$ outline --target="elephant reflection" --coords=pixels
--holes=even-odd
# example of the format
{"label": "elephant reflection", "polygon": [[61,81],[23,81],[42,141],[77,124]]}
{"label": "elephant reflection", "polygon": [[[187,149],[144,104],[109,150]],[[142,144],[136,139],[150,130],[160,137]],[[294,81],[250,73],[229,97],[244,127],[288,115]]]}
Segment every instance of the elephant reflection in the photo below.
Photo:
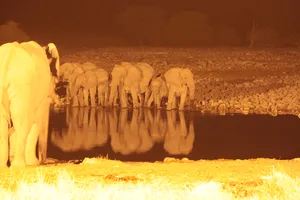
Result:
{"label": "elephant reflection", "polygon": [[194,138],[193,122],[191,121],[188,130],[186,126],[184,115],[181,111],[179,115],[180,122],[176,122],[176,111],[167,112],[167,117],[165,120],[160,109],[153,112],[149,109],[134,109],[130,111],[127,109],[122,109],[118,111],[114,108],[107,110],[104,108],[97,108],[99,109],[84,107],[79,108],[68,108],[67,117],[68,130],[65,131],[62,135],[54,131],[51,135],[51,142],[66,152],[85,150],[89,150],[95,147],[99,147],[105,145],[110,137],[110,144],[112,149],[115,153],[119,153],[123,155],[128,155],[134,153],[141,153],[149,151],[155,143],[164,143],[165,150],[172,154],[188,154],[192,149]]}
{"label": "elephant reflection", "polygon": [[129,114],[127,109],[121,109],[118,120],[117,115],[115,108],[114,111],[109,114],[110,115],[109,119],[110,127],[111,145],[114,152],[118,152],[123,155],[127,155],[133,153],[140,153],[145,152],[150,150],[154,144],[154,142],[150,134],[149,128],[150,124],[149,121],[142,111],[143,110],[134,109],[132,112],[132,119],[128,122],[128,114]]}
{"label": "elephant reflection", "polygon": [[194,137],[195,137],[194,130],[194,125],[192,119],[189,123],[189,128],[187,129],[185,117],[183,112],[179,112],[179,123],[176,122],[176,116],[177,112],[172,110],[172,111],[167,112],[167,131],[164,144],[164,148],[169,154],[174,155],[188,155],[191,151],[193,147]]}
{"label": "elephant reflection", "polygon": [[68,128],[61,134],[56,131],[52,131],[51,136],[51,142],[57,146],[65,152],[73,152],[81,150],[89,150],[96,147],[100,147],[106,144],[109,135],[108,130],[108,122],[106,113],[96,110],[96,108],[82,107],[72,107],[67,109],[67,122]]}

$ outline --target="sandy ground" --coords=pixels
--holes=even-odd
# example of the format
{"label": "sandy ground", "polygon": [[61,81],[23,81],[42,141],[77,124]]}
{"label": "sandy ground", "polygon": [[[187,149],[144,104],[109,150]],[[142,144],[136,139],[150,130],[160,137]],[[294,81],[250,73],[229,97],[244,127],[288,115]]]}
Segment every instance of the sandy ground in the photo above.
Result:
{"label": "sandy ground", "polygon": [[259,49],[237,48],[220,48],[176,49],[154,48],[102,48],[94,49],[88,48],[74,49],[62,48],[61,62],[93,62],[110,72],[115,64],[124,61],[133,62],[144,61],[152,65],[157,72],[163,72],[172,67],[189,67],[195,75],[196,87],[197,110],[219,112],[220,114],[237,112],[240,113],[270,114],[274,116],[278,114],[292,114],[296,115],[300,114],[300,105],[299,101],[300,95],[300,49]]}
{"label": "sandy ground", "polygon": [[[100,182],[107,185],[120,184],[126,184],[130,183],[134,185],[138,188],[139,183],[144,183],[152,185],[163,185],[173,188],[174,192],[177,190],[192,188],[197,184],[204,183],[221,183],[219,191],[229,193],[232,199],[238,199],[249,198],[255,196],[265,196],[259,199],[267,199],[266,192],[273,199],[288,199],[284,195],[286,189],[295,196],[300,194],[294,191],[290,182],[293,181],[299,181],[300,171],[300,159],[288,160],[261,159],[245,160],[219,160],[209,161],[205,160],[195,161],[166,158],[164,162],[148,163],[125,163],[104,159],[95,158],[91,159],[85,159],[80,165],[70,164],[51,164],[39,167],[27,167],[26,169],[18,170],[4,169],[0,171],[2,179],[2,187],[13,190],[18,187],[18,181],[25,180],[32,182],[36,182],[42,179],[49,184],[54,184],[59,176],[62,176],[63,172],[67,172],[72,179],[72,182],[81,187],[87,187],[90,183]],[[281,184],[288,184],[285,189]],[[278,173],[277,178],[273,173]],[[205,191],[209,193],[214,191]],[[219,200],[224,198],[215,198]],[[18,177],[17,179],[12,177]]]}

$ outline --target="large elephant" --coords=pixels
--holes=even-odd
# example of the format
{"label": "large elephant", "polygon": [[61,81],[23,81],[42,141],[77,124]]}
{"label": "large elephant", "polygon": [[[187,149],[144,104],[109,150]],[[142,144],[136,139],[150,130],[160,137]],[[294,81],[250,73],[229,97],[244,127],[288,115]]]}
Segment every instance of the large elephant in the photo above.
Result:
{"label": "large elephant", "polygon": [[88,97],[90,93],[91,102],[91,106],[94,107],[96,106],[96,93],[98,89],[98,105],[105,106],[106,106],[108,96],[109,78],[109,74],[106,70],[99,68],[98,69],[94,69],[86,71],[84,73],[77,76],[75,82],[71,84],[71,96],[73,97],[78,94],[81,88],[83,91],[84,100],[84,104],[85,106],[89,106]]}
{"label": "large elephant", "polygon": [[168,90],[168,99],[166,111],[167,110],[175,109],[177,107],[176,102],[176,96],[180,96],[180,99],[179,110],[184,110],[184,107],[187,94],[187,91],[189,91],[189,98],[192,103],[194,103],[195,84],[194,77],[194,76],[190,69],[186,68],[171,68],[164,74],[164,78],[165,78]]}
{"label": "large elephant", "polygon": [[161,107],[161,102],[163,97],[167,97],[168,93],[168,90],[164,77],[160,75],[156,76],[158,77],[153,78],[151,82],[150,83],[149,89],[151,93],[151,95],[148,100],[147,105],[147,107],[151,107],[152,102],[153,102],[155,107],[158,109],[162,108]]}
{"label": "large elephant", "polygon": [[[140,101],[141,106],[147,106],[147,103],[150,95],[149,84],[153,77],[155,72],[152,66],[147,63],[143,62],[137,62],[135,66],[139,68],[141,70],[142,74],[142,78],[140,82],[140,93],[138,94]],[[143,99],[143,96],[140,94],[144,94],[145,95]]]}
{"label": "large elephant", "polygon": [[[9,127],[13,125],[14,133],[14,146],[12,150],[14,156],[10,162],[12,167],[22,167],[28,165],[36,165],[45,162],[47,155],[48,124],[49,120],[49,93],[51,85],[51,77],[59,75],[59,55],[56,46],[51,42],[44,48],[34,41],[19,43],[18,42],[8,43],[0,46],[0,136],[0,167],[7,166],[9,150],[8,146],[9,142]],[[39,160],[36,156],[36,150],[37,140],[38,144]]]}
{"label": "large elephant", "polygon": [[115,106],[118,95],[119,93],[120,103],[122,108],[126,108],[128,105],[127,93],[131,93],[133,104],[133,108],[139,108],[138,95],[140,92],[140,82],[142,79],[142,71],[137,67],[130,63],[126,62],[122,62],[121,65],[115,65],[111,73],[112,79],[110,85],[110,92],[108,105],[111,106]]}

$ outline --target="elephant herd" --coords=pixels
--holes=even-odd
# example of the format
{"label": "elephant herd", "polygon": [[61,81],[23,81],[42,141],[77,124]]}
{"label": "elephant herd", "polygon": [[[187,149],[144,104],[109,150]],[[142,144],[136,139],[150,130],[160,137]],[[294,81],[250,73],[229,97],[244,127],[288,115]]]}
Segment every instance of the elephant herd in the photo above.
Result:
{"label": "elephant herd", "polygon": [[[189,99],[194,102],[195,82],[192,72],[187,68],[173,68],[167,71],[162,75],[156,74],[153,68],[147,63],[135,63],[123,62],[114,66],[111,73],[89,62],[81,64],[77,63],[65,63],[60,66],[60,61],[59,52],[55,44],[51,43],[43,46],[34,41],[21,42],[23,43],[13,42],[4,44],[0,46],[0,167],[7,167],[8,163],[13,167],[23,167],[29,165],[37,165],[45,162],[47,157],[48,130],[50,103],[54,101],[56,103],[61,102],[55,91],[56,85],[61,79],[68,82],[67,93],[71,98],[73,107],[80,106],[116,106],[119,101],[122,108],[126,108],[129,102],[128,95],[130,93],[134,109],[141,106],[150,106],[153,102],[157,108],[161,108],[161,98],[168,97],[167,110],[176,109],[183,110],[186,98],[189,90]],[[176,96],[180,96],[180,104],[177,106]],[[36,155],[37,143],[38,145],[38,159]],[[96,96],[98,96],[98,100],[96,103]]]}
{"label": "elephant herd", "polygon": [[[168,70],[163,74],[156,74],[152,66],[144,62],[131,63],[127,62],[123,62],[115,65],[110,73],[104,69],[97,67],[95,63],[87,62],[82,64],[74,62],[67,62],[60,66],[60,71],[59,76],[63,81],[68,82],[67,90],[67,99],[71,99],[73,107],[82,106],[89,106],[94,107],[99,106],[103,107],[112,106],[117,106],[119,101],[119,106],[122,108],[127,108],[129,104],[128,94],[131,94],[133,108],[144,107],[150,107],[153,105],[158,109],[162,107],[162,98],[165,97],[168,99],[166,109],[167,110],[175,109],[184,110],[187,95],[190,101],[190,105],[194,103],[195,83],[193,73],[187,68],[172,68]],[[180,96],[180,102],[178,107],[176,98]],[[96,102],[96,95],[98,96],[98,100]]]}
{"label": "elephant herd", "polygon": [[[51,143],[58,147],[65,152],[74,152],[84,150],[90,150],[96,147],[101,147],[105,145],[110,141],[110,146],[115,153],[119,153],[123,155],[128,155],[134,153],[143,153],[148,151],[157,143],[163,143],[164,150],[171,155],[186,155],[190,153],[193,147],[194,137],[195,137],[193,119],[189,120],[187,125],[184,113],[173,110],[168,112],[162,112],[161,110],[139,109],[133,109],[132,112],[127,109],[122,109],[118,112],[116,109],[108,110],[104,108],[99,109],[87,107],[79,107],[73,108],[67,107],[66,118],[67,128],[62,130],[62,133],[56,129],[53,129],[51,135]],[[179,117],[179,121],[176,121],[177,117]]]}

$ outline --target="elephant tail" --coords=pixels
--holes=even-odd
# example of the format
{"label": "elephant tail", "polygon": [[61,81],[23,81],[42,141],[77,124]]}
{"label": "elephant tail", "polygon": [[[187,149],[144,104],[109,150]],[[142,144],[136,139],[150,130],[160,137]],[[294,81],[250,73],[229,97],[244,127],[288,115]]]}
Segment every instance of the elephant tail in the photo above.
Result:
{"label": "elephant tail", "polygon": [[6,81],[7,83],[6,77],[8,70],[9,62],[11,57],[14,50],[14,46],[20,43],[13,42],[15,43],[8,43],[1,46],[0,47],[0,112],[8,121],[10,123],[10,117],[8,110],[4,108],[4,104],[3,100],[4,92],[6,85]]}

